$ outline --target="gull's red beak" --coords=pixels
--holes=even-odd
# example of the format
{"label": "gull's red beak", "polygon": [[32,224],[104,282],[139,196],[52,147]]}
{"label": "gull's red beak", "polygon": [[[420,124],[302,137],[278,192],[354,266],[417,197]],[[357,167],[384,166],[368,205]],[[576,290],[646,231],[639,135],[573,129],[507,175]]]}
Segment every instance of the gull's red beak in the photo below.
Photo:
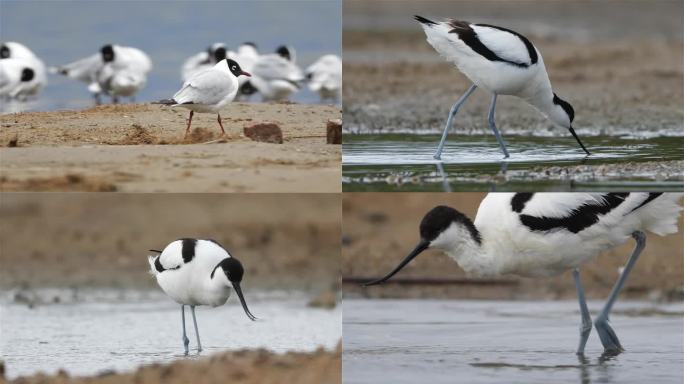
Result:
{"label": "gull's red beak", "polygon": [[248,77],[251,77],[251,74],[247,72],[243,71],[241,71],[241,75],[244,75]]}

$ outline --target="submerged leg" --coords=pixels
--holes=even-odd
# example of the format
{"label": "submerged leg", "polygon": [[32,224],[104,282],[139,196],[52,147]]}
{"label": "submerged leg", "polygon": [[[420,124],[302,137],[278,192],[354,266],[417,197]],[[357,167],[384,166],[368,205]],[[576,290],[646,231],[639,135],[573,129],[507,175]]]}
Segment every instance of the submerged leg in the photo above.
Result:
{"label": "submerged leg", "polygon": [[586,343],[592,328],[592,321],[588,309],[583,288],[581,284],[579,269],[575,268],[573,271],[573,277],[575,282],[576,288],[580,309],[581,316],[580,335],[580,339],[578,349],[576,353],[579,355],[583,355]]}
{"label": "submerged leg", "polygon": [[220,114],[217,114],[218,116],[217,120],[219,124],[222,131],[222,134],[225,135],[225,131],[223,126],[222,123],[221,119]]}
{"label": "submerged leg", "polygon": [[460,107],[472,93],[477,87],[474,83],[461,97],[452,107],[449,114],[444,130],[436,152],[434,156],[435,159],[440,160],[441,158],[441,153],[447,137],[448,131],[452,125],[452,119],[457,113]]}
{"label": "submerged leg", "polygon": [[195,331],[197,339],[198,349],[198,353],[202,351],[202,350],[198,328],[196,320],[195,311],[195,306],[193,305],[191,305],[191,311],[193,319]]}
{"label": "submerged leg", "polygon": [[195,112],[191,110],[189,116],[188,123],[186,128],[185,137],[189,133],[191,125],[192,119],[194,113]]}
{"label": "submerged leg", "polygon": [[576,133],[572,127],[570,127],[569,130],[573,136],[579,144],[584,151],[585,151],[588,156],[590,155],[590,153],[583,144],[580,140]]}
{"label": "submerged leg", "polygon": [[608,298],[602,310],[596,319],[594,323],[602,343],[607,352],[620,352],[624,350],[619,341],[615,333],[608,323],[610,312],[614,303],[628,276],[635,263],[645,246],[646,236],[642,231],[636,231],[631,235],[636,241],[636,245],[633,252],[619,277]]}
{"label": "submerged leg", "polygon": [[188,350],[189,340],[187,337],[185,329],[185,322],[184,305],[181,305],[182,322],[183,332],[183,337],[184,351],[185,355],[188,355]]}
{"label": "submerged leg", "polygon": [[494,116],[496,104],[497,94],[493,94],[490,108],[488,116],[488,121],[491,128],[497,140],[504,155],[504,158],[508,158],[509,154],[506,147],[504,142],[495,124]]}

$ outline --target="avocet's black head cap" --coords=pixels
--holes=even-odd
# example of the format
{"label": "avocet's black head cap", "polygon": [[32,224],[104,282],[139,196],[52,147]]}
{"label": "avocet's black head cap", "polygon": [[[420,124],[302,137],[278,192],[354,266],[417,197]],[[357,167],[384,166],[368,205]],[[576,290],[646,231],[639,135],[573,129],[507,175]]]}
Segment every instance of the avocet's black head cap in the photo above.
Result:
{"label": "avocet's black head cap", "polygon": [[233,75],[237,77],[241,75],[249,76],[250,78],[251,74],[242,70],[239,64],[235,61],[231,59],[227,59],[226,61],[229,69]]}
{"label": "avocet's black head cap", "polygon": [[10,57],[10,51],[9,47],[5,44],[2,44],[0,47],[0,59],[5,59]]}
{"label": "avocet's black head cap", "polygon": [[459,223],[466,227],[470,232],[476,242],[480,243],[480,237],[479,233],[471,221],[464,215],[451,207],[445,206],[437,206],[428,212],[423,218],[420,224],[420,240],[418,244],[414,249],[397,267],[384,277],[365,284],[366,286],[380,284],[386,281],[399,271],[417,256],[430,247],[431,243],[454,223]]}
{"label": "avocet's black head cap", "polygon": [[213,55],[215,62],[219,62],[225,59],[226,59],[227,51],[225,47],[219,47],[214,50]]}
{"label": "avocet's black head cap", "polygon": [[284,58],[289,61],[291,61],[291,53],[287,46],[283,45],[276,49],[276,53],[280,56]]}
{"label": "avocet's black head cap", "polygon": [[114,61],[115,56],[112,44],[108,44],[103,46],[100,50],[102,58],[104,62],[110,62]]}
{"label": "avocet's black head cap", "polygon": [[244,269],[241,263],[236,259],[230,256],[230,258],[223,259],[219,265],[222,269],[230,282],[235,283],[241,283],[244,273]]}
{"label": "avocet's black head cap", "polygon": [[553,96],[553,103],[560,106],[566,113],[568,116],[571,123],[573,122],[574,118],[574,109],[571,104],[564,100],[560,98],[554,93]]}
{"label": "avocet's black head cap", "polygon": [[216,270],[216,269],[220,267],[230,282],[237,295],[248,318],[253,321],[257,319],[249,310],[241,289],[241,283],[244,273],[244,269],[241,263],[233,257],[229,257],[222,260],[215,268],[211,275],[212,279]]}

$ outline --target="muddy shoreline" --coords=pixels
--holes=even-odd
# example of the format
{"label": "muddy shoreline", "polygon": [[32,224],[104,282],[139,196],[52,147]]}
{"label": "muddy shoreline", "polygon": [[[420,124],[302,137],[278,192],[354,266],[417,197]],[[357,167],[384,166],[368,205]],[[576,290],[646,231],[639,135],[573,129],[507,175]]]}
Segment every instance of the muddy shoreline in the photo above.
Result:
{"label": "muddy shoreline", "polygon": [[[337,383],[341,383],[341,343],[334,352],[321,349],[313,353],[303,353],[291,352],[284,354],[277,354],[262,350],[248,350],[222,353],[207,357],[185,361],[177,361],[171,364],[153,364],[138,368],[135,372],[125,373],[106,371],[92,377],[70,377],[65,371],[53,376],[38,374],[9,381],[14,384],[57,384],[76,383],[89,384],[129,383],[144,384],[167,383],[223,383],[228,380],[232,383],[257,383],[261,384],[291,382],[306,384]],[[4,381],[0,376],[0,382]]]}

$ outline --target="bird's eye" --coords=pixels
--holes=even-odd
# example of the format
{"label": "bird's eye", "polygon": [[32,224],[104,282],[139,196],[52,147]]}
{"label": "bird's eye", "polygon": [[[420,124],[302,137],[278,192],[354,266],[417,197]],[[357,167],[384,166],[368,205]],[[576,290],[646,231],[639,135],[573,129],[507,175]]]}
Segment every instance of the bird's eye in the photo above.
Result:
{"label": "bird's eye", "polygon": [[234,66],[231,68],[234,70],[238,69]]}

